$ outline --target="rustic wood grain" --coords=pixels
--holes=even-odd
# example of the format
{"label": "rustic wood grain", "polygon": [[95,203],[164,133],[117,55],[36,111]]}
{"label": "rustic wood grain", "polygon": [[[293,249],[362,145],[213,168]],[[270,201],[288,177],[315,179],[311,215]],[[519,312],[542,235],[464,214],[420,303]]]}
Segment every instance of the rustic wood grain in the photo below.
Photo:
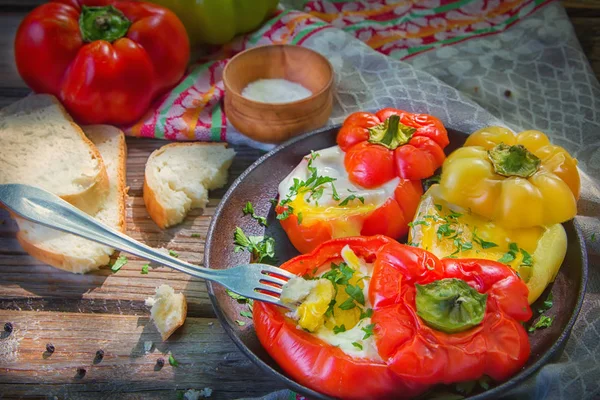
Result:
{"label": "rustic wood grain", "polygon": [[[214,390],[213,399],[227,399],[258,395],[279,387],[271,379],[258,371],[245,356],[238,351],[214,318],[188,318],[182,328],[165,343],[161,342],[160,335],[146,317],[104,314],[89,314],[45,312],[21,312],[0,310],[0,321],[12,321],[14,332],[0,340],[0,396],[10,392],[11,396],[31,396],[67,398],[177,398],[177,390],[210,388]],[[146,340],[154,343],[152,351],[146,355],[143,347]],[[169,351],[179,363],[178,367],[169,366],[168,357]],[[52,343],[56,350],[52,355],[45,351],[46,343]],[[102,361],[95,360],[96,351],[101,349],[105,352]],[[86,368],[86,375],[82,378],[76,377],[78,368]],[[165,366],[160,370],[156,364],[159,357],[165,358]]]}
{"label": "rustic wood grain", "polygon": [[[189,316],[214,316],[203,280],[190,277],[167,267],[153,267],[146,276],[141,274],[141,266],[147,262],[128,255],[129,262],[115,274],[107,267],[85,275],[76,275],[49,267],[29,256],[23,251],[14,236],[18,228],[6,211],[0,210],[0,217],[4,222],[0,227],[0,308],[13,309],[83,312],[107,312],[139,315],[144,299],[152,295],[159,283],[168,282],[175,290],[184,292],[188,300]],[[165,144],[166,141],[128,138],[127,181],[129,192],[127,203],[127,234],[133,238],[154,247],[161,247],[176,251],[181,259],[199,265],[203,265],[204,243],[211,218],[224,190],[212,191],[208,207],[203,211],[193,210],[183,224],[163,231],[148,217],[142,198],[143,172],[146,160],[153,150]],[[261,151],[247,147],[235,147],[237,154],[230,170],[229,184],[256,159],[261,155]],[[191,237],[198,233],[201,237]]]}
{"label": "rustic wood grain", "polygon": [[[5,211],[0,210],[0,333],[5,322],[13,322],[15,329],[12,335],[0,334],[0,398],[117,399],[177,399],[184,389],[209,387],[214,390],[213,399],[227,399],[260,395],[282,387],[252,365],[233,344],[215,319],[203,281],[163,267],[151,268],[148,275],[139,274],[144,261],[130,257],[128,264],[115,274],[107,267],[87,275],[75,275],[46,266],[24,253],[14,237],[17,227]],[[224,189],[212,192],[209,205],[204,212],[194,210],[182,225],[162,232],[147,216],[141,197],[144,165],[149,153],[166,142],[153,140],[128,139],[128,183],[130,187],[127,212],[128,234],[152,246],[176,250],[184,260],[201,265],[208,225]],[[14,63],[13,42],[17,27],[28,11],[45,0],[0,0],[0,108],[30,93],[17,73]],[[167,343],[162,343],[158,333],[148,319],[148,311],[143,302],[160,283],[167,283],[186,295],[189,306],[187,322]],[[600,77],[600,0],[568,0],[563,3],[596,76]],[[260,156],[261,152],[247,147],[235,147],[238,154],[231,169],[230,182]],[[156,359],[164,356],[170,350],[181,365],[176,369],[167,364],[161,371],[155,370]],[[143,354],[143,341],[152,341],[157,345],[151,354]],[[94,355],[99,348],[106,352],[102,362],[94,365]],[[55,344],[56,352],[50,356],[43,354],[47,342]],[[82,379],[74,378],[79,367],[86,367],[87,373]],[[193,232],[201,237],[191,237]]]}

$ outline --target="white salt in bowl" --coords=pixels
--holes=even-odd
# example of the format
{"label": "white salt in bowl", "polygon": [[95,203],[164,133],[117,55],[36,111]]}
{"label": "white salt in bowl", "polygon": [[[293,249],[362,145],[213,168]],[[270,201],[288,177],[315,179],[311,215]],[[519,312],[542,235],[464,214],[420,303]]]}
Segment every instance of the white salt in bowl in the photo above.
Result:
{"label": "white salt in bowl", "polygon": [[[292,137],[318,128],[324,125],[331,114],[333,99],[332,95],[334,75],[333,68],[326,58],[314,51],[303,47],[291,45],[269,45],[250,49],[240,53],[231,59],[222,73],[225,89],[225,112],[228,119],[236,129],[255,140],[267,143],[280,143]],[[282,103],[287,98],[281,91],[289,90],[291,94],[302,94],[300,88],[292,89],[288,83],[279,82],[277,86],[272,88],[273,96],[260,94],[259,101],[245,97],[241,94],[248,85],[264,79],[280,79],[296,83],[313,93],[307,97]],[[248,89],[245,94],[249,96]]]}

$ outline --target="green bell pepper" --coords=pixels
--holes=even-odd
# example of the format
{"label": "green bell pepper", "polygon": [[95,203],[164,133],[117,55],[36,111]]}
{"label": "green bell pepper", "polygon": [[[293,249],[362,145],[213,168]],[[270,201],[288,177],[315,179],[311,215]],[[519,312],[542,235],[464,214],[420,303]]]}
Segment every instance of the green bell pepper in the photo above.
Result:
{"label": "green bell pepper", "polygon": [[278,5],[280,0],[151,0],[150,1],[170,9],[180,18],[187,30],[192,45],[200,43],[219,45],[229,42],[238,34],[249,32],[259,27],[267,17],[271,15]]}

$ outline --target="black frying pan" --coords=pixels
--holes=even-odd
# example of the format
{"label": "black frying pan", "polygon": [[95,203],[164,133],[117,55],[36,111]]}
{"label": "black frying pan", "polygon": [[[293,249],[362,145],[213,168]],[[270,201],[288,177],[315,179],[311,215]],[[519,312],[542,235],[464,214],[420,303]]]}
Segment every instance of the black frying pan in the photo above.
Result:
{"label": "black frying pan", "polygon": [[[233,233],[237,225],[248,234],[273,236],[276,243],[275,254],[280,264],[299,254],[291,244],[276,218],[274,208],[269,200],[277,197],[279,182],[312,150],[318,150],[335,145],[335,138],[340,126],[336,126],[305,134],[289,141],[260,158],[235,180],[217,208],[210,226],[205,247],[205,267],[216,269],[228,268],[249,261],[249,253],[234,253]],[[539,315],[535,312],[551,290],[555,303],[547,314],[556,318],[550,328],[542,329],[530,334],[531,356],[524,368],[509,380],[481,393],[473,395],[468,399],[493,399],[505,394],[531,376],[545,364],[557,359],[561,354],[582,305],[587,277],[587,257],[583,237],[575,222],[571,221],[564,224],[568,239],[568,248],[565,260],[555,280],[532,306],[535,318]],[[326,396],[297,383],[287,376],[262,347],[256,336],[250,320],[241,318],[239,312],[248,308],[229,297],[222,286],[207,282],[209,295],[216,313],[225,330],[237,346],[258,366],[278,379],[291,389],[311,399],[331,399]],[[258,215],[267,215],[268,228],[260,227],[252,218],[242,216],[242,209],[247,201],[251,201]],[[453,130],[449,130],[450,145],[445,149],[448,154],[463,144],[467,135]],[[235,321],[243,319],[248,323],[240,327]]]}

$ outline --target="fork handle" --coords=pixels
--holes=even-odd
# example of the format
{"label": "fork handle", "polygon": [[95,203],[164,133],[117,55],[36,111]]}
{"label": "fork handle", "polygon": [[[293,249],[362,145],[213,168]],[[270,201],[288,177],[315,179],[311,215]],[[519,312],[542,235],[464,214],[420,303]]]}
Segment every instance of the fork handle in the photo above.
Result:
{"label": "fork handle", "polygon": [[161,264],[193,276],[217,282],[222,275],[221,271],[201,267],[176,259],[131,238],[91,217],[57,196],[44,190],[27,185],[17,184],[5,184],[0,186],[0,200],[10,211],[23,218],[42,225],[79,236],[131,254],[147,260]]}

